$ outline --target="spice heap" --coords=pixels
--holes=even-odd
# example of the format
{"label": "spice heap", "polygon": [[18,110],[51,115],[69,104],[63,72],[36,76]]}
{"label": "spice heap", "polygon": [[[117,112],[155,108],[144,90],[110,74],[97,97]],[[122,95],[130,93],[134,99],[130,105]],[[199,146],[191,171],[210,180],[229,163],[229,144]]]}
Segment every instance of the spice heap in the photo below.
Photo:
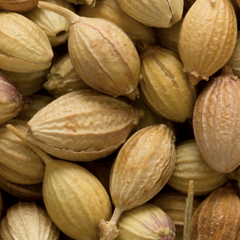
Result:
{"label": "spice heap", "polygon": [[238,31],[238,21],[240,17],[240,2],[233,0],[151,0],[50,0],[38,1],[0,0],[0,240],[21,240],[25,239],[44,240],[145,240],[149,239],[160,240],[210,240],[239,239],[240,145],[240,35]]}

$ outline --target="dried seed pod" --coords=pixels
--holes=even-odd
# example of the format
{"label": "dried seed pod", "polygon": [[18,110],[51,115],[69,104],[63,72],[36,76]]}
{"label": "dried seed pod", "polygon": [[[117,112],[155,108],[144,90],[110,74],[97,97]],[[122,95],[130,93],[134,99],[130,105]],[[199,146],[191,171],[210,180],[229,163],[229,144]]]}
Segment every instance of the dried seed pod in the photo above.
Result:
{"label": "dried seed pod", "polygon": [[83,5],[87,5],[89,7],[95,7],[96,1],[98,0],[66,0],[66,1],[76,4]]}
{"label": "dried seed pod", "polygon": [[0,74],[0,124],[1,124],[13,118],[18,115],[18,114],[22,109],[27,108],[29,103],[29,99],[28,98],[24,98],[17,85],[10,79],[6,76],[1,73]]}
{"label": "dried seed pod", "polygon": [[210,167],[204,160],[199,150],[195,140],[191,139],[181,143],[176,146],[176,161],[174,169],[172,174],[168,182],[171,187],[179,191],[184,193],[188,193],[189,181],[194,179],[194,195],[199,196],[203,195],[207,195],[217,188],[223,185],[228,179],[227,174],[217,172]]}
{"label": "dried seed pod", "polygon": [[123,10],[129,15],[138,21],[148,26],[155,27],[161,27],[165,28],[169,27],[173,24],[180,20],[182,17],[183,9],[183,5],[184,1],[182,0],[178,1],[174,0],[173,1],[159,0],[146,1],[142,0],[135,1],[121,0],[117,0],[117,1]]}
{"label": "dried seed pod", "polygon": [[182,20],[179,21],[170,27],[168,28],[154,28],[154,31],[157,39],[157,43],[162,47],[167,49],[177,54],[179,54],[178,51],[178,45],[180,30],[182,22]]}
{"label": "dried seed pod", "polygon": [[99,91],[110,95],[114,97],[131,93],[137,86],[139,82],[140,68],[140,61],[139,56],[133,43],[126,33],[121,29],[110,21],[103,19],[81,17],[69,10],[46,2],[40,1],[38,5],[41,8],[53,11],[67,18],[70,22],[68,43],[68,51],[74,68],[85,83],[91,87]]}
{"label": "dried seed pod", "polygon": [[38,94],[37,94],[30,96],[31,102],[29,109],[23,110],[18,114],[16,118],[28,121],[41,109],[47,105],[54,100],[52,97],[44,95]]}
{"label": "dried seed pod", "polygon": [[167,182],[170,177],[174,167],[175,161],[175,137],[171,129],[162,124],[147,127],[134,133],[124,144],[120,150],[112,167],[110,175],[110,190],[111,196],[115,209],[110,221],[101,220],[100,226],[102,234],[101,235],[101,240],[109,239],[110,240],[116,238],[119,232],[116,227],[116,224],[123,211],[129,210],[143,204],[149,200],[159,192]]}
{"label": "dried seed pod", "polygon": [[[46,34],[49,39],[50,42],[53,47],[61,44],[66,42],[68,38],[68,34],[69,24],[68,20],[62,16],[51,11],[46,10],[37,8],[36,8],[31,11],[28,12],[24,15],[27,17],[38,25]],[[69,9],[74,12],[75,11],[73,5],[65,0],[44,0],[44,1]]]}
{"label": "dried seed pod", "polygon": [[28,136],[28,140],[32,143],[38,146],[48,153],[62,159],[80,161],[87,161],[102,158],[112,153],[124,143],[131,131],[137,124],[139,120],[143,115],[143,111],[135,109],[130,105],[121,100],[105,95],[92,89],[85,89],[68,93],[58,98],[36,113],[32,119],[28,123],[29,127]]}
{"label": "dried seed pod", "polygon": [[19,201],[18,203],[11,206],[7,211],[6,216],[3,217],[0,224],[0,239],[5,240],[24,240],[28,239],[41,240],[59,240],[59,231],[52,221],[44,208],[38,205],[33,202],[25,202]]}
{"label": "dried seed pod", "polygon": [[42,89],[44,84],[46,81],[46,77],[50,70],[49,68],[43,70],[27,73],[11,72],[0,69],[0,72],[7,76],[8,77],[15,83],[18,85],[20,90],[23,95],[24,96],[28,96],[33,94]]}
{"label": "dried seed pod", "polygon": [[155,240],[162,240],[166,239],[171,240],[175,239],[175,228],[174,224],[170,218],[163,210],[156,206],[148,203],[146,203],[141,206],[135,208],[131,210],[124,212],[121,216],[118,222],[118,228],[119,226],[120,233],[116,240],[124,240],[128,239],[141,240],[146,240],[150,239]]}
{"label": "dried seed pod", "polygon": [[[0,177],[6,180],[14,183],[25,184],[33,184],[37,183],[42,182],[44,173],[44,164],[40,157],[35,153],[25,144],[18,138],[13,134],[6,129],[5,124],[1,124],[0,129]],[[18,130],[22,132],[26,132],[28,128],[27,121],[21,120],[13,119],[5,123],[7,124],[11,124],[15,126]]]}
{"label": "dried seed pod", "polygon": [[236,45],[232,54],[230,58],[227,63],[227,65],[229,65],[232,69],[234,74],[240,78],[240,31],[238,31],[237,40]]}
{"label": "dried seed pod", "polygon": [[49,73],[47,76],[47,80],[49,80],[44,84],[44,88],[54,97],[57,98],[69,92],[76,91],[76,90],[90,88],[80,77],[77,73],[72,64],[68,53],[67,53],[58,58],[54,64],[53,64]]}
{"label": "dried seed pod", "polygon": [[236,43],[237,33],[237,22],[235,13],[231,3],[229,0],[218,0],[214,1],[204,0],[197,0],[188,11],[183,21],[181,28],[178,45],[179,53],[183,63],[185,72],[189,73],[189,82],[191,86],[195,86],[201,79],[209,80],[209,77],[226,64],[232,54]]}
{"label": "dried seed pod", "polygon": [[43,186],[43,200],[48,213],[53,221],[61,231],[70,237],[79,240],[84,240],[88,239],[95,240],[99,240],[100,236],[100,231],[98,226],[101,218],[109,219],[112,211],[110,199],[105,189],[96,177],[84,168],[76,164],[69,162],[56,159],[54,160],[43,151],[37,147],[28,142],[25,136],[18,131],[11,124],[6,127],[20,138],[42,158],[46,165]]}
{"label": "dried seed pod", "polygon": [[[185,218],[185,208],[187,195],[179,192],[177,191],[169,191],[171,192],[166,192],[157,194],[157,195],[148,202],[151,204],[153,204],[157,206],[163,210],[170,218],[173,222],[175,226],[176,230],[175,239],[178,240],[183,240],[184,216]],[[196,198],[194,198],[192,212],[194,213],[197,208],[201,202],[201,200]]]}
{"label": "dried seed pod", "polygon": [[240,165],[240,161],[239,157],[240,153],[240,137],[239,133],[240,129],[240,125],[239,121],[240,107],[239,103],[240,101],[240,80],[226,67],[221,75],[211,81],[198,97],[194,108],[193,121],[194,134],[200,152],[203,158],[211,168],[220,173],[230,173]]}
{"label": "dried seed pod", "polygon": [[148,103],[156,113],[172,121],[179,122],[184,122],[188,118],[192,118],[194,104],[196,99],[196,93],[195,89],[190,87],[188,83],[188,75],[183,72],[183,67],[176,54],[157,45],[153,46],[150,46],[145,43],[139,43],[137,46],[140,52],[142,66],[141,67],[142,79],[140,82],[141,89]]}
{"label": "dried seed pod", "polygon": [[240,217],[239,219],[240,211],[240,200],[235,189],[231,186],[227,186],[219,188],[213,192],[202,202],[194,213],[192,218],[191,225],[190,239],[193,240],[225,240],[223,239],[235,240],[239,239]]}
{"label": "dried seed pod", "polygon": [[110,21],[114,23],[118,26],[125,32],[126,32],[132,41],[136,44],[137,41],[141,40],[151,45],[155,44],[156,42],[156,38],[153,29],[143,24],[131,17],[124,11],[122,9],[119,5],[116,0],[98,0],[95,7],[94,8],[90,8],[87,6],[81,6],[81,7],[77,13],[81,16],[86,17],[102,18]]}
{"label": "dried seed pod", "polygon": [[7,11],[18,12],[25,12],[37,7],[37,4],[39,0],[0,0],[0,9]]}
{"label": "dried seed pod", "polygon": [[42,183],[34,184],[22,184],[12,183],[7,181],[2,178],[0,178],[0,188],[12,195],[17,197],[18,198],[28,201],[37,201],[41,202],[43,201],[42,196]]}
{"label": "dried seed pod", "polygon": [[0,20],[1,24],[0,33],[0,64],[1,68],[8,71],[17,72],[30,72],[39,71],[50,67],[53,54],[52,48],[48,39],[46,35],[39,26],[24,16],[17,13],[11,12],[6,12],[2,11],[0,14]]}

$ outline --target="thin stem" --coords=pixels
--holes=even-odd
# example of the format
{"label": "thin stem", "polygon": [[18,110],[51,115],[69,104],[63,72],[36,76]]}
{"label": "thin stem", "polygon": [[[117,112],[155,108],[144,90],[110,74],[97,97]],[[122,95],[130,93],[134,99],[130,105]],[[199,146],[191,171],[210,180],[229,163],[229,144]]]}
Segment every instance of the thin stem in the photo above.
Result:
{"label": "thin stem", "polygon": [[66,8],[53,4],[47,2],[39,1],[38,3],[38,7],[44,9],[49,10],[58,14],[66,18],[70,23],[74,23],[78,21],[79,21],[80,17],[81,16],[79,16],[70,10]]}
{"label": "thin stem", "polygon": [[7,124],[6,127],[6,128],[19,138],[35,152],[39,155],[46,165],[51,162],[54,161],[51,157],[39,148],[36,146],[32,144],[27,140],[26,136],[25,136],[18,130],[13,126],[11,124]]}
{"label": "thin stem", "polygon": [[123,211],[122,208],[118,207],[117,206],[114,210],[113,214],[110,220],[112,222],[116,224],[118,221]]}
{"label": "thin stem", "polygon": [[190,230],[192,214],[193,205],[194,191],[194,181],[192,180],[190,180],[189,183],[188,195],[186,201],[185,209],[184,224],[183,240],[190,240]]}

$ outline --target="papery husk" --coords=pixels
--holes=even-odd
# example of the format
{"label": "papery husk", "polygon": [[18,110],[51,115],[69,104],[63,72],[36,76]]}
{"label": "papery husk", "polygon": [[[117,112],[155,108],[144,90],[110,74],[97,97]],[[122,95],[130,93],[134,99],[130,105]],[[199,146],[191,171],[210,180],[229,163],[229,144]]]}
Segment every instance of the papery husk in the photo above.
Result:
{"label": "papery husk", "polygon": [[46,165],[43,184],[43,196],[44,204],[50,217],[60,230],[67,235],[77,240],[99,240],[100,235],[100,231],[98,227],[101,218],[105,218],[109,219],[112,211],[110,199],[105,189],[96,177],[87,170],[79,165],[58,159],[54,159],[39,148],[28,141],[25,134],[21,133],[11,125],[9,123],[6,128],[17,136],[40,156]]}
{"label": "papery husk", "polygon": [[43,88],[44,84],[46,81],[47,80],[46,77],[50,70],[50,68],[42,70],[28,73],[23,73],[13,72],[7,71],[0,69],[0,72],[7,76],[8,77],[15,83],[17,84],[23,96],[29,96],[37,92]]}
{"label": "papery husk", "polygon": [[19,202],[11,206],[7,211],[6,215],[1,219],[0,230],[0,239],[5,240],[24,240],[28,239],[41,240],[59,240],[59,231],[53,223],[46,211],[43,207],[37,205],[33,202],[27,202],[19,201]]}
{"label": "papery husk", "polygon": [[183,20],[180,32],[178,48],[180,56],[184,66],[184,71],[189,74],[189,85],[194,86],[203,79],[208,81],[210,76],[212,75],[225,65],[231,56],[235,47],[237,36],[237,21],[234,9],[230,1],[228,0],[218,0],[214,1],[206,0],[197,0],[189,10]]}
{"label": "papery husk", "polygon": [[155,44],[156,42],[156,38],[152,28],[149,27],[141,23],[128,15],[119,5],[116,0],[98,0],[95,7],[94,8],[90,8],[87,6],[81,6],[78,12],[77,12],[80,16],[87,17],[98,18],[102,18],[110,21],[114,23],[118,26],[125,32],[127,33],[127,34],[133,42],[136,45],[137,41],[141,40],[151,45]]}
{"label": "papery husk", "polygon": [[230,58],[227,63],[227,65],[229,65],[232,69],[233,73],[237,76],[240,77],[240,63],[239,65],[240,59],[240,31],[238,31],[237,40],[236,45],[232,54]]}
{"label": "papery husk", "polygon": [[120,147],[126,140],[131,131],[138,123],[140,119],[144,114],[142,110],[136,110],[129,104],[121,100],[103,94],[93,89],[85,89],[68,93],[58,98],[36,113],[32,119],[28,123],[29,127],[28,134],[28,140],[53,156],[63,159],[75,161],[89,161],[99,159],[109,155]]}
{"label": "papery husk", "polygon": [[14,12],[6,12],[2,11],[0,14],[0,20],[1,24],[0,33],[0,64],[1,68],[8,71],[17,72],[31,72],[38,71],[49,68],[51,64],[53,53],[52,48],[48,39],[46,35],[39,26],[24,16]]}
{"label": "papery husk", "polygon": [[231,184],[217,189],[213,192],[200,204],[195,212],[194,212],[191,223],[191,229],[190,234],[191,240],[225,240],[223,239],[235,240],[239,239],[239,231],[240,221],[239,217],[240,211],[240,201],[236,191]]}
{"label": "papery husk", "polygon": [[[175,239],[178,240],[183,240],[184,216],[185,218],[185,209],[187,194],[182,193],[172,190],[174,191],[169,191],[157,194],[157,195],[148,202],[151,204],[153,204],[157,206],[163,210],[170,218],[173,222],[175,226],[176,230]],[[193,207],[192,212],[194,213],[197,208],[202,201],[202,200],[198,198],[194,198],[193,203]]]}
{"label": "papery husk", "polygon": [[142,65],[141,67],[142,79],[140,82],[141,89],[148,103],[155,112],[168,119],[175,122],[184,122],[187,118],[191,118],[193,114],[193,109],[196,99],[196,90],[188,85],[188,75],[183,72],[183,67],[176,54],[157,45],[153,46],[150,46],[145,43],[139,43],[137,46],[139,50]]}
{"label": "papery husk", "polygon": [[47,105],[55,99],[51,97],[46,95],[39,94],[35,94],[28,97],[31,99],[31,103],[28,109],[24,109],[18,114],[16,118],[28,121],[41,109]]}
{"label": "papery husk", "polygon": [[110,190],[111,196],[115,209],[110,221],[101,220],[100,224],[101,234],[100,240],[110,240],[114,239],[118,236],[119,232],[116,226],[117,222],[123,211],[129,210],[135,207],[142,205],[156,195],[164,186],[170,177],[175,164],[175,137],[171,129],[163,124],[147,127],[134,133],[124,144],[118,153],[117,157],[112,167],[110,175]]}
{"label": "papery husk", "polygon": [[129,15],[138,21],[148,26],[155,27],[160,27],[167,28],[171,26],[182,18],[183,8],[183,0],[178,1],[174,0],[171,1],[161,0],[144,1],[144,0],[135,1],[121,0],[117,0],[117,1],[123,10]]}
{"label": "papery husk", "polygon": [[68,53],[66,53],[58,58],[52,66],[50,71],[47,76],[47,81],[44,85],[44,88],[55,98],[57,98],[69,92],[75,91],[77,90],[90,88],[81,78],[73,67]]}
{"label": "papery husk", "polygon": [[135,90],[139,82],[140,70],[140,61],[139,56],[133,43],[131,40],[123,30],[113,23],[107,20],[98,18],[91,18],[81,17],[69,10],[52,4],[40,1],[37,5],[41,8],[53,11],[67,18],[70,22],[68,44],[68,51],[74,68],[85,83],[96,90],[115,97],[128,94]]}
{"label": "papery husk", "polygon": [[37,183],[42,182],[44,173],[44,164],[40,157],[35,153],[25,144],[18,138],[13,134],[6,129],[5,124],[11,124],[16,127],[19,131],[23,132],[27,132],[28,127],[27,122],[28,121],[13,119],[8,121],[0,126],[0,177],[6,180],[14,183],[23,184],[33,184]]}
{"label": "papery husk", "polygon": [[182,22],[182,18],[181,20],[171,26],[172,27],[166,28],[154,28],[154,31],[157,39],[157,43],[162,47],[171,51],[179,55],[178,48],[178,44],[179,36]]}
{"label": "papery husk", "polygon": [[0,9],[7,11],[20,12],[25,12],[33,9],[36,8],[39,0],[1,0],[0,3]]}
{"label": "papery husk", "polygon": [[209,195],[213,191],[224,184],[228,179],[227,174],[217,172],[210,167],[205,161],[200,153],[195,139],[193,139],[182,142],[176,146],[176,161],[174,169],[172,174],[168,182],[171,187],[179,191],[184,193],[188,193],[189,180],[194,180],[194,195],[196,196]]}
{"label": "papery husk", "polygon": [[211,81],[198,97],[194,108],[193,121],[194,134],[200,152],[203,158],[211,168],[220,173],[230,173],[240,165],[240,161],[239,157],[240,153],[240,137],[239,133],[240,129],[240,124],[239,120],[240,106],[239,104],[240,100],[240,80],[231,71],[231,70],[226,67],[221,75]]}
{"label": "papery husk", "polygon": [[5,75],[1,73],[0,74],[0,124],[1,124],[13,118],[18,115],[21,110],[25,107],[27,107],[27,103],[25,106],[25,100],[29,101],[28,100],[24,98],[18,86],[9,78]]}
{"label": "papery husk", "polygon": [[41,202],[43,201],[42,194],[42,183],[34,184],[22,184],[12,183],[7,181],[2,178],[0,178],[0,188],[12,195],[20,199],[28,201],[34,201]]}
{"label": "papery husk", "polygon": [[146,203],[129,211],[124,212],[121,216],[118,222],[118,228],[120,229],[120,233],[116,239],[117,240],[124,240],[128,239],[141,240],[149,240],[147,239],[156,240],[175,240],[175,227],[173,222],[169,216],[161,209],[155,205],[150,204]]}
{"label": "papery husk", "polygon": [[[52,47],[57,46],[64,43],[68,40],[68,33],[69,25],[70,25],[68,20],[62,16],[51,11],[46,10],[38,8],[35,8],[24,15],[34,22],[44,31],[48,38],[50,42]],[[46,2],[61,6],[70,10],[74,12],[75,11],[73,5],[65,0],[43,0]]]}

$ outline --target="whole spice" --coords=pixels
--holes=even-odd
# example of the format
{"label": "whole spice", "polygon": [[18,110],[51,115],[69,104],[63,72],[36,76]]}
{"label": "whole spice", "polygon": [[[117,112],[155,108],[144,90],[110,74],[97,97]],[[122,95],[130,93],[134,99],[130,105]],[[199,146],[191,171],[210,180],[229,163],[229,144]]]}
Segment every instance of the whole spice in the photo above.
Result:
{"label": "whole spice", "polygon": [[86,161],[95,160],[109,155],[121,146],[126,140],[132,129],[138,124],[139,120],[144,114],[142,110],[137,110],[130,105],[123,101],[103,94],[93,89],[85,89],[68,93],[56,99],[42,109],[38,111],[28,123],[29,127],[28,134],[28,140],[50,154],[62,159],[78,161]]}
{"label": "whole spice", "polygon": [[235,240],[239,239],[239,233],[240,221],[239,217],[240,213],[240,200],[235,189],[230,184],[223,187],[219,188],[213,192],[202,202],[194,213],[192,218],[190,235],[192,240],[225,240],[223,239]]}
{"label": "whole spice", "polygon": [[174,167],[175,161],[175,138],[172,130],[165,125],[161,124],[147,127],[140,130],[135,133],[127,140],[119,151],[111,170],[110,177],[110,191],[112,200],[115,207],[114,212],[110,221],[101,220],[100,226],[101,232],[101,240],[111,240],[116,238],[119,233],[119,231],[116,226],[119,218],[124,211],[129,210],[135,207],[142,205],[156,195],[164,186],[170,177]]}
{"label": "whole spice", "polygon": [[163,210],[156,206],[148,203],[147,203],[128,211],[124,212],[121,216],[118,222],[118,226],[120,233],[116,239],[117,240],[124,240],[128,239],[141,240],[149,240],[147,239],[156,240],[171,240],[175,239],[175,227],[173,222],[171,219]]}
{"label": "whole spice", "polygon": [[1,124],[13,118],[18,115],[21,110],[25,108],[27,109],[28,107],[29,102],[30,102],[28,98],[24,98],[17,85],[10,79],[6,76],[1,73],[0,74],[0,124]]}
{"label": "whole spice", "polygon": [[239,134],[240,128],[240,122],[238,121],[240,112],[240,96],[239,92],[240,88],[240,80],[232,72],[230,68],[226,66],[221,75],[213,79],[198,97],[194,108],[193,121],[194,134],[200,152],[203,158],[211,168],[220,173],[230,173],[240,165],[240,161],[239,157],[240,153],[240,138]]}
{"label": "whole spice", "polygon": [[183,20],[180,32],[178,47],[180,56],[184,66],[184,71],[188,73],[189,77],[189,82],[191,86],[195,86],[202,79],[206,80],[227,63],[233,52],[236,43],[237,35],[237,22],[235,12],[231,3],[230,0],[216,0],[212,1],[208,0],[197,0],[189,10]]}
{"label": "whole spice", "polygon": [[155,44],[156,42],[156,38],[153,29],[143,24],[131,17],[121,8],[117,2],[117,0],[98,0],[95,7],[94,8],[90,8],[87,6],[81,6],[78,12],[77,12],[79,16],[87,17],[102,18],[110,21],[114,23],[122,29],[130,38],[133,42],[136,45],[137,41],[141,40],[151,45]]}
{"label": "whole spice", "polygon": [[57,98],[69,92],[70,92],[82,89],[90,88],[80,77],[74,68],[72,64],[68,53],[67,53],[58,58],[52,66],[47,78],[48,81],[44,84],[44,87],[53,97]]}
{"label": "whole spice", "polygon": [[[185,208],[187,195],[179,192],[177,191],[168,191],[166,192],[157,194],[157,195],[148,202],[151,204],[153,204],[157,206],[163,210],[170,218],[173,222],[175,226],[176,230],[175,239],[178,240],[183,240],[183,232],[185,213]],[[193,214],[201,202],[201,200],[196,198],[195,198],[193,202],[193,210],[192,208]]]}
{"label": "whole spice", "polygon": [[194,193],[196,196],[203,195],[207,195],[216,189],[224,184],[228,179],[226,174],[217,172],[210,167],[205,161],[201,155],[195,140],[191,139],[181,143],[176,146],[176,161],[174,169],[172,174],[168,182],[171,187],[183,193],[187,193],[188,191],[189,180],[194,180]]}
{"label": "whole spice", "polygon": [[60,230],[70,237],[79,240],[99,240],[100,236],[100,231],[98,226],[101,219],[104,218],[109,219],[112,211],[110,199],[105,189],[96,177],[87,170],[79,165],[70,162],[57,159],[54,160],[43,151],[37,147],[28,142],[25,136],[18,131],[12,125],[7,125],[7,128],[15,134],[38,154],[42,158],[46,165],[43,183],[43,198],[45,206],[50,217]]}
{"label": "whole spice", "polygon": [[[37,8],[27,12],[25,15],[27,17],[38,25],[46,34],[50,42],[52,47],[62,44],[66,42],[68,38],[68,34],[69,24],[68,20],[64,17],[51,11],[46,10]],[[72,11],[74,11],[74,9],[73,5],[65,0],[45,0],[45,2],[51,3],[56,5],[61,6]]]}
{"label": "whole spice", "polygon": [[14,12],[8,12],[2,11],[0,14],[0,20],[1,24],[0,31],[0,63],[1,69],[14,72],[30,72],[39,71],[50,67],[53,54],[52,48],[48,39],[46,35],[38,25],[24,16]]}
{"label": "whole spice", "polygon": [[162,0],[154,0],[150,1],[140,0],[131,1],[125,0],[117,0],[117,1],[124,11],[129,15],[138,21],[148,26],[155,27],[161,27],[165,28],[169,27],[181,19],[183,11],[183,5],[184,1],[182,0],[178,1],[174,0],[170,1]]}
{"label": "whole spice", "polygon": [[188,118],[192,118],[194,104],[196,99],[196,93],[195,89],[190,87],[188,83],[188,78],[187,74],[183,72],[183,67],[177,55],[174,53],[157,45],[151,46],[145,43],[139,43],[137,47],[139,51],[142,65],[141,67],[142,79],[140,85],[145,98],[154,111],[164,117],[172,121],[179,122],[184,122]]}
{"label": "whole spice", "polygon": [[11,206],[7,211],[6,215],[1,219],[0,228],[0,240],[24,240],[28,239],[41,240],[59,240],[59,231],[52,221],[44,208],[38,205],[33,202],[26,202],[21,201]]}
{"label": "whole spice", "polygon": [[140,61],[139,56],[133,43],[123,30],[108,20],[92,18],[81,17],[69,10],[65,8],[41,1],[40,0],[38,7],[52,11],[66,17],[70,22],[68,42],[68,50],[72,64],[75,69],[84,82],[91,87],[99,91],[115,97],[128,94],[134,91],[139,82],[140,68]]}
{"label": "whole spice", "polygon": [[33,184],[20,184],[14,183],[7,181],[2,178],[0,178],[0,188],[12,195],[20,199],[28,201],[42,202],[43,201],[42,196],[42,181],[41,183]]}
{"label": "whole spice", "polygon": [[0,9],[7,11],[20,12],[25,12],[37,7],[37,4],[39,0],[0,0]]}
{"label": "whole spice", "polygon": [[11,119],[13,120],[8,121],[4,124],[0,125],[0,178],[13,183],[24,184],[34,184],[42,182],[44,173],[44,169],[45,167],[43,162],[40,157],[25,144],[17,137],[6,129],[5,124],[11,124],[17,128],[20,132],[26,132],[28,128],[27,121],[15,119]]}

